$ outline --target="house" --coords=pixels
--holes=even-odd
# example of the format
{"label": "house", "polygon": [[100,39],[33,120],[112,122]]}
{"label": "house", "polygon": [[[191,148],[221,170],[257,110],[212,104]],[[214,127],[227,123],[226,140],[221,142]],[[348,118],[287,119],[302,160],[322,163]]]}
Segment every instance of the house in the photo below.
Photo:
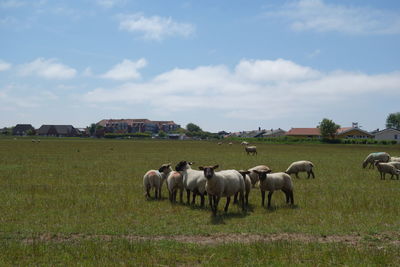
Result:
{"label": "house", "polygon": [[103,119],[96,124],[102,126],[103,126],[106,133],[142,133],[146,132],[157,133],[160,131],[163,131],[167,133],[174,131],[180,128],[180,126],[172,121],[153,121],[146,119]]}
{"label": "house", "polygon": [[286,131],[285,131],[280,128],[276,129],[266,130],[264,134],[262,134],[262,137],[268,138],[272,138],[284,136],[286,133]]}
{"label": "house", "polygon": [[49,136],[64,137],[68,137],[79,136],[80,135],[79,131],[75,129],[72,125],[43,125],[37,130],[37,134],[43,136]]}
{"label": "house", "polygon": [[373,134],[376,140],[394,140],[398,142],[396,143],[400,143],[400,130],[399,130],[392,128],[388,128],[380,131],[378,131]]}
{"label": "house", "polygon": [[319,128],[292,128],[288,131],[287,131],[285,135],[288,136],[299,138],[320,138],[322,137]]}
{"label": "house", "polygon": [[34,127],[30,124],[18,124],[13,128],[12,132],[12,136],[13,135],[25,136],[31,133],[35,133],[35,131]]}

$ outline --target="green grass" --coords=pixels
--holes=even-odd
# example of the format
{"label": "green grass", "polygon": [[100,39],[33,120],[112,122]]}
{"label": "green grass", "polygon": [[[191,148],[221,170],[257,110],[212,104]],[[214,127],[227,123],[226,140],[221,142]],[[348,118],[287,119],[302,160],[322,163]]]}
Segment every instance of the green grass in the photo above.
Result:
{"label": "green grass", "polygon": [[[247,156],[240,144],[218,146],[216,142],[190,141],[124,140],[74,139],[42,139],[41,143],[33,143],[28,139],[0,139],[0,247],[8,252],[2,259],[5,263],[13,258],[13,250],[17,262],[36,261],[42,257],[45,262],[51,254],[60,253],[55,262],[68,262],[68,257],[77,257],[83,262],[106,262],[114,257],[121,257],[121,262],[128,263],[130,255],[136,255],[136,250],[159,250],[171,254],[170,245],[180,251],[190,251],[192,245],[163,242],[161,245],[123,241],[84,241],[72,244],[38,243],[38,251],[44,254],[36,259],[32,251],[26,258],[18,258],[18,254],[34,249],[23,243],[19,240],[44,233],[69,235],[73,234],[112,235],[211,235],[217,233],[255,233],[260,234],[283,233],[299,233],[315,235],[357,235],[366,236],[377,233],[400,232],[400,180],[380,180],[378,172],[361,168],[361,163],[369,152],[385,151],[394,156],[400,156],[400,146],[338,145],[299,144],[291,145],[257,144],[259,155]],[[167,190],[163,187],[163,201],[146,201],[142,185],[143,174],[150,169],[157,169],[163,163],[172,162],[173,166],[180,160],[196,161],[195,168],[201,165],[219,164],[221,169],[245,169],[264,163],[276,171],[284,171],[291,162],[302,159],[311,160],[315,165],[316,179],[306,179],[303,173],[300,179],[294,179],[294,196],[296,207],[292,209],[284,204],[284,193],[275,192],[272,198],[273,210],[262,209],[259,189],[250,193],[250,210],[244,215],[238,207],[232,205],[227,215],[222,212],[224,200],[220,203],[218,216],[214,218],[209,210],[177,204],[172,206],[167,199]],[[321,253],[334,265],[333,258],[339,257],[337,264],[346,263],[352,265],[359,260],[376,264],[394,262],[391,246],[383,254],[376,248],[350,248],[343,244],[324,244]],[[215,248],[200,246],[195,248],[211,255],[214,249],[232,251],[243,248],[250,257],[262,248],[283,253],[288,248],[294,250],[304,246],[297,258],[316,257],[320,244],[293,244],[288,241],[274,244],[230,245],[220,245]],[[106,256],[85,259],[84,255],[68,254],[68,250],[88,251],[96,249],[106,249],[110,251]],[[187,259],[182,252],[182,262],[192,263],[190,253]],[[274,259],[265,259],[267,263],[278,264],[280,257]],[[164,264],[169,264],[167,254]],[[291,263],[283,258],[281,263]]]}

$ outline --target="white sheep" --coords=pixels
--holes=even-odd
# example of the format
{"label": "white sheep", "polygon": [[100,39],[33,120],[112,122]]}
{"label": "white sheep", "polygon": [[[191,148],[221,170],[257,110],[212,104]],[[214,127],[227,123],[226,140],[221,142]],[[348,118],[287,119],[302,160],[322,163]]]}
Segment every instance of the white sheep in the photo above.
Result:
{"label": "white sheep", "polygon": [[145,195],[148,200],[150,197],[150,190],[155,187],[155,199],[161,199],[161,192],[162,186],[164,181],[168,175],[172,170],[170,166],[172,164],[168,163],[170,164],[164,164],[158,169],[160,170],[150,170],[146,172],[143,178],[143,182],[144,188],[146,192]]}
{"label": "white sheep", "polygon": [[247,153],[247,155],[252,154],[252,155],[256,155],[257,153],[257,151],[256,146],[247,146],[246,145],[245,150]]}
{"label": "white sheep", "polygon": [[400,162],[400,157],[391,157],[390,160],[390,162]]}
{"label": "white sheep", "polygon": [[248,142],[244,141],[240,143],[242,144],[240,145],[248,146],[250,144]]}
{"label": "white sheep", "polygon": [[187,204],[191,203],[190,202],[190,193],[193,192],[193,197],[192,204],[195,204],[195,199],[197,194],[199,194],[201,198],[201,206],[204,207],[205,198],[204,197],[206,191],[205,187],[206,183],[206,179],[202,171],[194,170],[189,166],[194,163],[185,161],[181,161],[176,165],[175,170],[181,173],[183,180],[183,186],[186,191],[187,195]]}
{"label": "white sheep", "polygon": [[375,162],[375,165],[380,174],[381,180],[383,179],[384,180],[387,172],[388,173],[391,174],[391,179],[393,179],[393,176],[396,175],[398,181],[399,179],[400,170],[396,168],[396,167],[389,163],[378,162],[380,161],[376,160]]}
{"label": "white sheep", "polygon": [[219,145],[220,145],[224,144],[221,142],[216,143]]}
{"label": "white sheep", "polygon": [[254,172],[254,170],[263,171],[267,171],[271,169],[268,166],[264,165],[259,165],[249,169],[247,170],[250,172],[249,176],[251,180],[252,186],[254,188],[256,184],[259,180],[259,178],[258,174]]}
{"label": "white sheep", "polygon": [[400,169],[400,161],[392,161],[390,162],[387,163],[393,166],[397,169]]}
{"label": "white sheep", "polygon": [[[240,170],[239,171],[239,172],[242,176],[244,180],[245,186],[245,193],[244,195],[245,205],[248,206],[248,198],[251,190],[252,184],[251,179],[249,175],[251,173],[250,171]],[[234,203],[238,203],[237,202],[238,193],[235,194]]]}
{"label": "white sheep", "polygon": [[375,153],[370,153],[365,159],[362,164],[362,167],[365,168],[370,163],[369,168],[374,168],[375,159],[376,160],[378,160],[380,162],[389,162],[391,157],[390,156],[388,153],[384,152],[373,152]]}
{"label": "white sheep", "polygon": [[233,143],[231,142],[229,142],[228,145],[233,145]]}
{"label": "white sheep", "polygon": [[199,167],[200,171],[202,169],[207,180],[206,185],[207,194],[209,195],[209,200],[211,209],[214,215],[216,215],[217,211],[218,204],[221,197],[226,197],[227,199],[224,211],[227,212],[229,205],[231,196],[233,196],[237,193],[239,193],[239,198],[242,206],[242,210],[245,210],[243,193],[244,195],[245,185],[244,180],[242,176],[238,171],[234,170],[225,170],[217,172],[213,171],[219,166],[215,165],[213,166],[209,166]]}
{"label": "white sheep", "polygon": [[297,161],[290,164],[290,165],[285,172],[290,175],[294,173],[295,173],[297,179],[298,177],[299,179],[298,173],[301,172],[307,172],[307,179],[308,177],[309,179],[311,174],[314,179],[315,177],[313,170],[314,165],[312,162],[304,160],[301,161]]}
{"label": "white sheep", "polygon": [[287,173],[281,172],[275,173],[271,173],[270,174],[271,170],[267,171],[254,171],[259,174],[260,184],[260,188],[262,199],[261,205],[264,206],[265,198],[265,191],[269,191],[268,196],[268,208],[272,207],[271,206],[271,199],[272,195],[275,190],[281,190],[285,193],[286,199],[286,203],[289,204],[294,205],[293,189],[293,185],[291,177]]}
{"label": "white sheep", "polygon": [[167,182],[167,186],[169,193],[169,198],[171,202],[176,202],[176,197],[178,189],[180,192],[180,202],[183,202],[183,193],[184,189],[183,184],[183,179],[182,174],[176,171],[173,171],[169,173],[169,174],[166,181]]}

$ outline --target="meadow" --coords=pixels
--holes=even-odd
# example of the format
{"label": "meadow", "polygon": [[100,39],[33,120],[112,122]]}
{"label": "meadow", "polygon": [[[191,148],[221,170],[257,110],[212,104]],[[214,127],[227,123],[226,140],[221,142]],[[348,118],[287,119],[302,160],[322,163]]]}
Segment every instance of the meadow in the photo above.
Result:
{"label": "meadow", "polygon": [[[218,146],[216,142],[200,141],[66,139],[42,139],[40,143],[33,143],[30,138],[0,139],[0,265],[100,265],[194,265],[275,265],[291,264],[302,265],[400,265],[400,180],[381,180],[376,169],[362,169],[361,164],[366,155],[372,152],[385,151],[394,156],[400,156],[400,145],[265,144],[258,143],[258,156],[248,156],[239,144]],[[203,165],[219,164],[219,169],[245,169],[262,164],[268,165],[273,171],[284,171],[292,161],[310,159],[315,165],[316,179],[307,179],[303,172],[297,180],[293,175],[295,207],[286,206],[283,192],[274,192],[271,209],[262,208],[259,189],[253,189],[250,194],[248,211],[244,213],[236,205],[231,205],[227,214],[222,211],[225,199],[220,202],[218,215],[214,217],[208,208],[169,203],[167,189],[163,187],[163,200],[145,200],[142,183],[143,175],[148,169],[158,169],[161,164],[171,162],[173,166],[181,160],[195,161],[193,168]]]}

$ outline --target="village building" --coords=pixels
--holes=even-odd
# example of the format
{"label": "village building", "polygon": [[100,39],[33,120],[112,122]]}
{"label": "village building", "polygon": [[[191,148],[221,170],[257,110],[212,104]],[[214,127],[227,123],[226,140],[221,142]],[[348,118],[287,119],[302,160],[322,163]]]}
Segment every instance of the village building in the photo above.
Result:
{"label": "village building", "polygon": [[287,131],[285,135],[288,136],[299,138],[322,138],[319,128],[292,128],[288,131]]}
{"label": "village building", "polygon": [[398,143],[400,143],[400,130],[399,130],[392,128],[388,128],[380,131],[379,130],[374,132],[373,134],[376,140],[390,140],[390,141],[394,140]]}
{"label": "village building", "polygon": [[158,133],[159,131],[163,131],[169,133],[176,130],[181,126],[172,121],[153,121],[146,119],[103,119],[96,124],[104,127],[106,133],[145,133],[143,132]]}
{"label": "village building", "polygon": [[41,136],[45,136],[64,137],[69,137],[80,136],[81,134],[80,132],[71,125],[43,125],[37,130],[37,134]]}
{"label": "village building", "polygon": [[12,132],[12,136],[13,135],[25,136],[31,133],[35,133],[35,131],[34,127],[30,124],[18,124],[13,128]]}

